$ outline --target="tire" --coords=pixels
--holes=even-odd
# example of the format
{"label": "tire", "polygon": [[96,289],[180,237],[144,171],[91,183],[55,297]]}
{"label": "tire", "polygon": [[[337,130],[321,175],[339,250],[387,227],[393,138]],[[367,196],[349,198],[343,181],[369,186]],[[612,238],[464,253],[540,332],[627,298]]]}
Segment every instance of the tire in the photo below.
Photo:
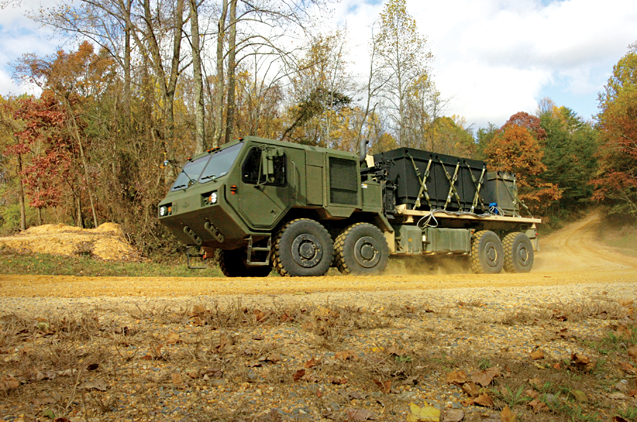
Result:
{"label": "tire", "polygon": [[287,223],[278,231],[274,241],[273,267],[278,271],[281,276],[321,276],[327,273],[333,259],[334,248],[331,237],[326,229],[319,222],[309,219],[296,219]]}
{"label": "tire", "polygon": [[517,232],[513,232],[504,237],[503,241],[504,255],[504,269],[509,273],[526,273],[531,271],[534,261],[534,253],[533,246],[529,238],[523,233]]}
{"label": "tire", "polygon": [[496,233],[485,230],[474,233],[471,243],[471,251],[470,260],[472,272],[476,274],[495,274],[502,271],[504,260],[504,252],[502,243]]}
{"label": "tire", "polygon": [[384,271],[387,266],[389,257],[389,249],[385,238],[383,234],[376,226],[366,223],[357,223],[350,226],[337,237],[335,244],[335,258],[336,266],[342,274],[352,274],[361,275],[376,274]]}
{"label": "tire", "polygon": [[245,263],[246,251],[240,248],[235,250],[219,250],[218,260],[219,266],[223,274],[228,277],[267,277],[271,271],[271,267],[267,266],[247,267]]}

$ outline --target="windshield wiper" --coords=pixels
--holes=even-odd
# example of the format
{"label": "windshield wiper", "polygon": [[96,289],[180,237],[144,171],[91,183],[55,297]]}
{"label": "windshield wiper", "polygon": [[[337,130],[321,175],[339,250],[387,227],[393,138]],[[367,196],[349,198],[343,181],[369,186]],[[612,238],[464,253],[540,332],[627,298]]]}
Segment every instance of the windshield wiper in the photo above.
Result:
{"label": "windshield wiper", "polygon": [[202,181],[204,180],[217,178],[216,177],[216,175],[210,175],[208,176],[203,177],[199,180],[203,180]]}

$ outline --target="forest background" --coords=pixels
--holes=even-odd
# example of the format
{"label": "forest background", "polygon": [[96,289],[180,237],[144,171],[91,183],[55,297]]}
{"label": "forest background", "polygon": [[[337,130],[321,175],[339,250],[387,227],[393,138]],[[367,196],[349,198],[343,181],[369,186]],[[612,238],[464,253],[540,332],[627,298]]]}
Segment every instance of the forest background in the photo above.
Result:
{"label": "forest background", "polygon": [[554,227],[594,205],[621,219],[637,219],[637,44],[630,45],[599,96],[599,113],[594,121],[586,121],[567,106],[557,106],[549,97],[541,100],[534,115],[512,109],[512,116],[501,128],[492,124],[474,131],[461,116],[445,115],[448,98],[436,88],[431,69],[434,57],[403,0],[389,0],[379,15],[368,48],[370,66],[363,80],[349,73],[348,38],[344,28],[322,33],[314,27],[315,12],[329,10],[330,0],[165,0],[84,0],[33,13],[32,18],[75,39],[77,48],[41,58],[27,53],[15,65],[15,78],[40,86],[41,95],[0,98],[0,235],[12,234],[33,225],[58,222],[93,228],[106,221],[120,223],[129,241],[147,256],[169,256],[180,248],[157,220],[157,206],[188,157],[241,136],[252,135],[356,152],[360,139],[370,139],[373,153],[404,146],[488,161],[490,168],[516,172],[521,198],[532,212]]}

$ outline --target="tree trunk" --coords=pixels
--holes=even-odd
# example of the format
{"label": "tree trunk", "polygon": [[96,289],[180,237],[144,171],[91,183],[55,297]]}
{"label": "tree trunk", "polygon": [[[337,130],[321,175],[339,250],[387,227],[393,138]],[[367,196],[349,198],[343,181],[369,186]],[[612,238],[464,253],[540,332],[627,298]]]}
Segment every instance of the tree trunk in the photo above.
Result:
{"label": "tree trunk", "polygon": [[216,66],[217,78],[215,84],[214,115],[214,136],[213,136],[216,146],[220,145],[223,134],[223,108],[225,84],[224,67],[224,49],[226,28],[226,24],[228,4],[228,0],[222,0],[222,11],[218,23],[217,47],[216,56]]}
{"label": "tree trunk", "polygon": [[199,31],[198,20],[198,9],[197,0],[190,0],[190,6],[191,40],[193,63],[193,69],[195,88],[195,101],[196,111],[195,116],[196,138],[196,153],[202,152],[206,149],[205,128],[204,124],[205,116],[203,88],[203,82]]}
{"label": "tree trunk", "polygon": [[17,153],[18,163],[18,170],[17,174],[19,190],[19,195],[20,217],[20,227],[21,231],[26,230],[26,212],[25,199],[24,188],[22,178],[22,162],[21,155]]}
{"label": "tree trunk", "polygon": [[237,0],[230,0],[230,26],[228,60],[228,84],[227,107],[227,114],[225,136],[225,143],[231,142],[234,126],[235,94],[235,79],[236,57],[236,18]]}
{"label": "tree trunk", "polygon": [[124,105],[125,125],[127,129],[129,129],[131,118],[131,32],[130,17],[132,0],[127,0],[125,12],[127,14],[125,30],[124,61]]}
{"label": "tree trunk", "polygon": [[80,194],[79,192],[75,195],[76,203],[76,226],[82,228],[84,228],[83,219],[81,208],[81,201]]}

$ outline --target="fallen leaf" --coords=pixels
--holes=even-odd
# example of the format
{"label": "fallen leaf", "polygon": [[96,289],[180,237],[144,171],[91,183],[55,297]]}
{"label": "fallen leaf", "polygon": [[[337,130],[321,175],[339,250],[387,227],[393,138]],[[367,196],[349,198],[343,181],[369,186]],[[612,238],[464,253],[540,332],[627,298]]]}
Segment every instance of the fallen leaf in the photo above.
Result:
{"label": "fallen leaf", "polygon": [[619,325],[615,331],[616,335],[621,339],[630,339],[632,336],[632,330],[631,330],[625,325]]}
{"label": "fallen leaf", "polygon": [[542,411],[548,410],[548,406],[543,402],[536,398],[527,404],[527,405],[533,409],[535,413]]}
{"label": "fallen leaf", "polygon": [[475,383],[471,382],[462,385],[462,388],[465,393],[471,397],[477,397],[479,394],[479,389]]}
{"label": "fallen leaf", "polygon": [[258,309],[255,309],[254,311],[255,317],[257,322],[261,322],[264,321],[267,315],[262,311]]}
{"label": "fallen leaf", "polygon": [[394,356],[406,356],[406,352],[403,350],[402,350],[395,346],[391,346],[391,347],[387,349],[387,353]]}
{"label": "fallen leaf", "polygon": [[187,374],[190,378],[195,379],[199,378],[200,375],[198,371],[196,370],[190,370],[186,371],[186,376]]}
{"label": "fallen leaf", "polygon": [[586,402],[588,401],[588,397],[587,396],[583,391],[579,390],[570,390],[571,393],[576,400],[582,402]]}
{"label": "fallen leaf", "polygon": [[172,384],[177,387],[179,387],[184,386],[184,382],[181,374],[179,373],[173,373],[172,376]]}
{"label": "fallen leaf", "polygon": [[463,410],[459,409],[447,409],[442,420],[442,422],[461,422],[464,418],[465,415]]}
{"label": "fallen leaf", "polygon": [[557,364],[556,362],[553,366],[554,369],[559,369],[557,370],[561,369],[561,365],[559,362]]}
{"label": "fallen leaf", "polygon": [[166,342],[167,345],[174,345],[180,343],[181,343],[180,337],[178,333],[172,332],[167,335]]}
{"label": "fallen leaf", "polygon": [[620,392],[616,392],[618,393],[613,393],[608,396],[611,399],[619,400],[624,399],[626,399],[626,395]]}
{"label": "fallen leaf", "polygon": [[526,390],[525,393],[527,396],[533,399],[539,397],[539,393],[533,390]]}
{"label": "fallen leaf", "polygon": [[391,390],[391,386],[392,382],[393,381],[389,380],[382,382],[379,380],[373,379],[374,383],[386,394],[388,394]]}
{"label": "fallen leaf", "polygon": [[266,362],[275,363],[275,364],[281,361],[281,355],[277,353],[273,353],[273,354],[268,355],[264,358]]}
{"label": "fallen leaf", "polygon": [[428,405],[425,401],[423,407],[420,407],[414,403],[410,403],[410,407],[411,413],[407,418],[407,422],[440,422],[440,410]]}
{"label": "fallen leaf", "polygon": [[350,351],[343,351],[339,352],[336,352],[335,355],[335,359],[342,360],[347,360],[355,357],[355,356],[354,352]]}
{"label": "fallen leaf", "polygon": [[305,361],[305,365],[304,363],[305,368],[312,368],[318,365],[319,361],[314,358],[312,358],[306,362]]}
{"label": "fallen leaf", "polygon": [[581,370],[591,370],[594,366],[589,357],[585,355],[577,353],[572,353],[571,358],[571,362],[576,365],[577,368]]}
{"label": "fallen leaf", "polygon": [[633,397],[637,396],[637,389],[634,389],[630,391],[627,394],[628,396]]}
{"label": "fallen leaf", "polygon": [[455,384],[460,386],[467,382],[467,375],[464,371],[460,370],[456,371],[453,371],[447,374],[447,383],[451,384]]}
{"label": "fallen leaf", "polygon": [[306,371],[303,369],[296,371],[293,376],[294,381],[298,381],[300,379],[305,375]]}
{"label": "fallen leaf", "polygon": [[11,376],[4,376],[0,382],[0,391],[7,391],[11,390],[16,389],[20,386],[20,382]]}
{"label": "fallen leaf", "polygon": [[512,412],[508,405],[507,404],[500,414],[500,418],[501,422],[515,422],[517,417],[516,414],[512,413]]}
{"label": "fallen leaf", "polygon": [[627,351],[628,355],[634,360],[632,361],[637,361],[637,345],[634,345],[627,349]]}
{"label": "fallen leaf", "polygon": [[494,406],[494,402],[492,398],[487,394],[483,393],[473,400],[473,403],[484,407],[492,407]]}
{"label": "fallen leaf", "polygon": [[621,369],[625,372],[632,374],[636,374],[636,371],[634,366],[628,363],[621,363]]}
{"label": "fallen leaf", "polygon": [[345,378],[338,378],[334,377],[329,379],[330,383],[337,385],[342,385],[347,383],[349,379]]}
{"label": "fallen leaf", "polygon": [[81,390],[91,390],[106,391],[108,387],[107,383],[104,381],[100,379],[95,379],[97,380],[89,381],[85,381],[80,384],[77,388]]}
{"label": "fallen leaf", "polygon": [[531,386],[537,390],[539,390],[542,388],[542,384],[538,377],[530,379],[528,381]]}
{"label": "fallen leaf", "polygon": [[349,409],[347,412],[348,418],[353,421],[361,421],[372,420],[376,419],[375,415],[373,413],[366,409]]}
{"label": "fallen leaf", "polygon": [[492,367],[478,372],[471,375],[471,379],[474,383],[479,384],[483,387],[488,386],[492,381],[495,376],[501,376],[500,369],[496,367]]}
{"label": "fallen leaf", "polygon": [[544,353],[540,350],[535,350],[535,351],[530,354],[530,355],[533,360],[537,360],[545,358],[544,357]]}

